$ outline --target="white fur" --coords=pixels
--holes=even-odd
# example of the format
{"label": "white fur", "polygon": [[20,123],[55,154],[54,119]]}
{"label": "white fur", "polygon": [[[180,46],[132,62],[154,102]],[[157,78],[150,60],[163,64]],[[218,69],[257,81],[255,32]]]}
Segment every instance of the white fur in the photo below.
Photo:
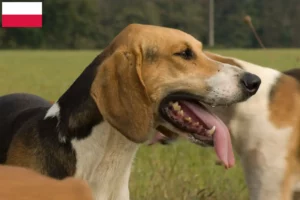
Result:
{"label": "white fur", "polygon": [[244,73],[244,71],[239,68],[238,67],[226,64],[221,64],[220,62],[220,68],[219,72],[215,75],[211,77],[206,81],[209,87],[210,85],[211,89],[211,91],[204,98],[208,100],[211,99],[215,102],[210,102],[213,104],[231,104],[236,102],[242,99],[244,95],[243,93],[243,89],[240,85],[240,81],[241,77]]}
{"label": "white fur", "polygon": [[128,186],[131,168],[132,163],[136,152],[138,148],[138,144],[131,142],[120,133],[112,127],[106,121],[94,127],[91,134],[88,138],[79,140],[71,140],[76,153],[77,163],[75,177],[77,177],[86,180],[92,189],[95,200],[129,200],[129,190]]}
{"label": "white fur", "polygon": [[[262,82],[258,92],[248,100],[244,102],[235,105],[235,112],[229,125],[231,131],[234,148],[240,156],[251,200],[277,200],[281,199],[281,186],[284,176],[286,165],[285,157],[287,156],[287,151],[288,141],[292,132],[292,127],[281,129],[276,128],[269,120],[269,96],[273,83],[275,83],[277,78],[281,73],[270,68],[266,68],[243,61],[235,59],[246,71],[256,74],[261,78]],[[226,110],[221,112],[225,115],[224,122],[226,119]]]}
{"label": "white fur", "polygon": [[[53,104],[49,109],[46,114],[44,118],[44,120],[48,118],[52,118],[56,117],[58,121],[57,122],[57,126],[56,124],[57,129],[59,127],[60,119],[60,107],[58,102],[57,102]],[[66,143],[66,137],[60,134],[62,133],[59,132],[58,138],[61,143]]]}
{"label": "white fur", "polygon": [[50,107],[45,116],[44,119],[50,118],[59,117],[60,109],[60,107],[58,103],[57,102],[55,103]]}

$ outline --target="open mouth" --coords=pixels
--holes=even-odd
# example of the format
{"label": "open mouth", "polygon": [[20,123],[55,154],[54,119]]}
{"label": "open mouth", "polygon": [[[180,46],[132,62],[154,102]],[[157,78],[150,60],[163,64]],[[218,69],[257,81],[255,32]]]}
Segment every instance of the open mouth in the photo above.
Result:
{"label": "open mouth", "polygon": [[[182,135],[186,137],[192,142],[199,145],[204,146],[214,146],[217,155],[219,159],[226,167],[230,167],[234,165],[234,159],[229,132],[226,126],[217,116],[212,113],[202,104],[198,101],[202,99],[201,98],[189,93],[180,93],[176,92],[178,93],[173,93],[164,98],[161,103],[159,109],[160,114],[163,119],[169,123],[178,130],[177,134]],[[161,131],[164,135],[164,131]]]}
{"label": "open mouth", "polygon": [[[180,101],[170,101],[168,105],[164,107],[163,111],[165,120],[169,122],[178,129],[188,134],[189,139],[193,141],[193,142],[204,146],[208,145],[212,146],[214,144],[213,141],[213,134],[215,133],[216,127],[214,126],[210,127],[206,124],[192,112],[192,111],[188,106],[188,101],[178,100]],[[200,104],[194,102],[194,104],[196,104],[203,109],[205,108]]]}

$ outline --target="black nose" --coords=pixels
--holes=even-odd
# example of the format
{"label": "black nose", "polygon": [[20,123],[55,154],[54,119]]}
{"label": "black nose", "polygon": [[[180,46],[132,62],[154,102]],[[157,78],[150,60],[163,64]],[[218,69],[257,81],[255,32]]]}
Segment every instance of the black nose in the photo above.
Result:
{"label": "black nose", "polygon": [[249,73],[245,73],[242,77],[241,79],[241,83],[246,90],[250,95],[254,95],[257,91],[258,90],[261,83],[261,79],[257,76],[253,74]]}

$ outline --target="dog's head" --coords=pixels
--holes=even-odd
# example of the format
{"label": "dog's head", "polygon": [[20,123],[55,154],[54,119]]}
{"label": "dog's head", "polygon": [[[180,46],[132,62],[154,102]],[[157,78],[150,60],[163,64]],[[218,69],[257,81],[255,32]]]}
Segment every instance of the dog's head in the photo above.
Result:
{"label": "dog's head", "polygon": [[[102,53],[106,57],[100,66],[92,86],[91,93],[105,120],[129,139],[138,143],[146,141],[156,129],[169,136],[183,135],[193,142],[202,145],[212,145],[217,141],[220,153],[231,146],[229,136],[226,128],[222,122],[205,108],[202,103],[210,105],[228,105],[245,100],[256,93],[260,84],[260,79],[255,75],[248,73],[237,67],[215,61],[206,56],[202,51],[202,44],[189,34],[174,29],[148,25],[141,25],[133,24],[125,28]],[[223,145],[219,143],[227,143]]]}

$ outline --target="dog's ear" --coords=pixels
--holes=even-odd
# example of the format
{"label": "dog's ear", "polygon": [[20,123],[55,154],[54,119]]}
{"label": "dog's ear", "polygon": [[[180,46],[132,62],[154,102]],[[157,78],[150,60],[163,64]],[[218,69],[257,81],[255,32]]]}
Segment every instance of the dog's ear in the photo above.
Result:
{"label": "dog's ear", "polygon": [[127,51],[114,51],[99,67],[95,80],[93,83],[91,93],[97,104],[99,109],[105,120],[109,122],[116,129],[129,139],[138,143],[145,142],[148,138],[148,134],[152,128],[153,118],[153,112],[142,77],[142,57],[137,53],[131,53]]}

